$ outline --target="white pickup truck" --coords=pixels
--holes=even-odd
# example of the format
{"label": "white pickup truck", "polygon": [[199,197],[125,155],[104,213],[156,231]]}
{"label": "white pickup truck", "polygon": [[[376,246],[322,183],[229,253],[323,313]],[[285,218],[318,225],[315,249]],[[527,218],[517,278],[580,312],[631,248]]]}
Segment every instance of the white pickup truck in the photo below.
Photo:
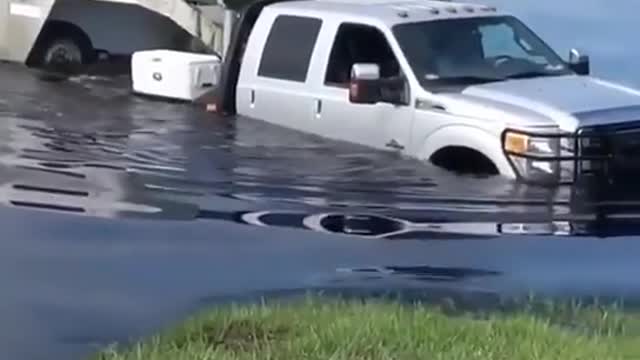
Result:
{"label": "white pickup truck", "polygon": [[330,138],[386,150],[429,161],[452,171],[502,175],[533,183],[556,185],[575,182],[583,178],[606,179],[607,183],[633,180],[640,172],[640,91],[589,76],[589,57],[573,49],[565,61],[519,19],[490,6],[430,0],[261,0],[246,7],[239,18],[222,66],[217,91],[210,108],[221,114],[239,115]]}

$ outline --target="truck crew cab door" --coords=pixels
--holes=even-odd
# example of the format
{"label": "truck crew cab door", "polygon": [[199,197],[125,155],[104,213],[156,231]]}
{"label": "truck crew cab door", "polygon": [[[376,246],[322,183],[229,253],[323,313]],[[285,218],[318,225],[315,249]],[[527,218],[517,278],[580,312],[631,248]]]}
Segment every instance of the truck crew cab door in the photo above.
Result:
{"label": "truck crew cab door", "polygon": [[237,87],[237,108],[239,114],[258,119],[285,127],[303,131],[309,131],[309,109],[312,105],[312,96],[309,85],[309,68],[317,39],[321,30],[322,20],[318,18],[305,16],[282,14],[264,9],[251,32],[244,54]]}
{"label": "truck crew cab door", "polygon": [[373,63],[379,66],[381,79],[390,78],[403,75],[396,56],[384,33],[376,27],[366,24],[342,23],[334,25],[332,29],[326,29],[328,36],[323,37],[324,42],[318,46],[328,50],[316,64],[314,74],[318,74],[316,81],[316,94],[312,110],[312,121],[317,133],[328,137],[395,152],[402,152],[409,149],[410,132],[414,115],[413,108],[407,104],[393,104],[382,100],[374,104],[358,104],[350,102],[349,95],[350,76],[352,65],[356,63]]}

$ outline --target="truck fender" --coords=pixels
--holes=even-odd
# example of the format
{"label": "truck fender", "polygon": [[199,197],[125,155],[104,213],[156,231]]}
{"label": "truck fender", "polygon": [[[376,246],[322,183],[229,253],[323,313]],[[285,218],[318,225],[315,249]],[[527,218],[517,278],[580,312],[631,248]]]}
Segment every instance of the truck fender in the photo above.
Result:
{"label": "truck fender", "polygon": [[469,148],[482,154],[494,163],[500,174],[511,178],[515,178],[515,174],[510,164],[506,158],[503,152],[500,138],[494,134],[478,128],[469,126],[453,125],[443,127],[423,139],[418,150],[418,155],[419,159],[429,161],[436,152],[446,147],[452,146]]}

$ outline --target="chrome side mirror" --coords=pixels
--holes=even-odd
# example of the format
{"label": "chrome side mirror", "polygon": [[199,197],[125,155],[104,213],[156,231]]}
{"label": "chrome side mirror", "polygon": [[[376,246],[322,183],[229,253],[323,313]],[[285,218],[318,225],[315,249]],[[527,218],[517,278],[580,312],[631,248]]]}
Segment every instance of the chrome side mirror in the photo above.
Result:
{"label": "chrome side mirror", "polygon": [[366,104],[376,104],[380,99],[380,70],[378,65],[373,63],[357,63],[352,66],[351,71],[349,90],[349,99],[351,103]]}
{"label": "chrome side mirror", "polygon": [[381,78],[379,65],[372,63],[357,63],[352,66],[351,73],[351,78],[349,88],[349,101],[353,103],[364,104],[374,104],[381,102],[397,105],[409,105],[409,99],[407,83],[404,77],[399,76],[388,78]]}
{"label": "chrome side mirror", "polygon": [[372,63],[357,63],[352,66],[351,73],[351,80],[380,80],[380,69],[378,64]]}
{"label": "chrome side mirror", "polygon": [[568,64],[571,69],[580,75],[589,75],[590,71],[590,60],[589,56],[583,53],[578,49],[575,48],[570,51]]}

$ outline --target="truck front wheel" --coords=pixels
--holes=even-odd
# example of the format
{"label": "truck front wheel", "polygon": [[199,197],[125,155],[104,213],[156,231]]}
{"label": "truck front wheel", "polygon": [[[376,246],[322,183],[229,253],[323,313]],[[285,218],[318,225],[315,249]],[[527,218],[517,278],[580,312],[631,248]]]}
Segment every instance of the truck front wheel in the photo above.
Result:
{"label": "truck front wheel", "polygon": [[63,38],[52,41],[46,49],[43,55],[43,65],[64,64],[68,63],[74,65],[81,65],[85,63],[84,59],[83,52],[79,44],[71,39],[66,38]]}
{"label": "truck front wheel", "polygon": [[64,23],[54,23],[46,24],[31,53],[28,65],[41,68],[67,72],[76,72],[83,66],[95,61],[95,51],[91,42],[87,35],[80,29],[73,25]]}

